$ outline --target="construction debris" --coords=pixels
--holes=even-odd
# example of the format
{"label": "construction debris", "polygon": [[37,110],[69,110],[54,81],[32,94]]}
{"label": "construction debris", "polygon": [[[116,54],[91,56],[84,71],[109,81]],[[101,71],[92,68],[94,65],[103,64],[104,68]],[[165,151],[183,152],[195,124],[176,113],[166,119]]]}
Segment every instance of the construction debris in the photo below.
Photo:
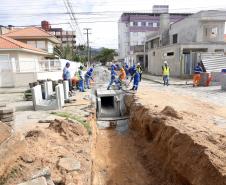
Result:
{"label": "construction debris", "polygon": [[14,117],[14,112],[15,112],[14,108],[6,107],[1,107],[0,110],[0,121],[1,121],[12,127],[13,126],[13,122],[15,118]]}
{"label": "construction debris", "polygon": [[20,185],[48,185],[46,179],[44,177],[40,177],[36,179],[34,179],[23,183],[17,184]]}
{"label": "construction debris", "polygon": [[63,168],[64,169],[68,172],[77,171],[79,171],[81,167],[80,161],[76,160],[72,158],[61,158],[59,161],[58,166],[59,168]]}

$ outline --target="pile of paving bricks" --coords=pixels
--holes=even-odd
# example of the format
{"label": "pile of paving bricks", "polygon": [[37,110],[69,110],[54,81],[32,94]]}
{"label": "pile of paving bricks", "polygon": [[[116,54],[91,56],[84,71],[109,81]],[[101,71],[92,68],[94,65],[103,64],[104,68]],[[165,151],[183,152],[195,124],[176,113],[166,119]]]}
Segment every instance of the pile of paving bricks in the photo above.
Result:
{"label": "pile of paving bricks", "polygon": [[0,106],[0,121],[3,122],[12,127],[13,125],[14,120],[15,118],[14,114],[15,112],[14,108],[8,107],[4,104],[3,104],[1,105]]}

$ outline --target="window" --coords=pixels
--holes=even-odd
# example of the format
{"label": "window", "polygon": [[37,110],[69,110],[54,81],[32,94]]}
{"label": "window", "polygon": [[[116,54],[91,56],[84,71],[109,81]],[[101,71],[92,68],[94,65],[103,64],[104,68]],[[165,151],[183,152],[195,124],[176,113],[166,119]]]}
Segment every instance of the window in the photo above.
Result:
{"label": "window", "polygon": [[215,49],[215,52],[222,52],[223,54],[224,50],[225,49]]}
{"label": "window", "polygon": [[27,41],[27,44],[31,46],[36,48],[37,46],[36,47],[36,42],[34,41]]}
{"label": "window", "polygon": [[153,23],[152,22],[148,22],[148,26],[151,27],[153,27]]}
{"label": "window", "polygon": [[138,22],[133,22],[133,26],[138,26]]}
{"label": "window", "polygon": [[134,22],[130,22],[130,26],[133,26],[134,24]]}
{"label": "window", "polygon": [[215,27],[211,29],[211,37],[214,38],[217,36],[218,29],[219,28]]}
{"label": "window", "polygon": [[175,34],[173,36],[173,44],[177,43],[178,41],[178,36],[179,35]]}
{"label": "window", "polygon": [[146,22],[141,22],[141,26],[146,26]]}
{"label": "window", "polygon": [[153,24],[153,27],[157,27],[157,23],[155,21]]}
{"label": "window", "polygon": [[168,51],[167,56],[174,56],[174,52],[169,52]]}
{"label": "window", "polygon": [[138,26],[141,26],[141,22],[138,22]]}
{"label": "window", "polygon": [[159,21],[158,23],[157,21],[157,27],[161,26],[160,25]]}
{"label": "window", "polygon": [[37,41],[37,48],[44,49],[46,48],[45,43],[45,41]]}

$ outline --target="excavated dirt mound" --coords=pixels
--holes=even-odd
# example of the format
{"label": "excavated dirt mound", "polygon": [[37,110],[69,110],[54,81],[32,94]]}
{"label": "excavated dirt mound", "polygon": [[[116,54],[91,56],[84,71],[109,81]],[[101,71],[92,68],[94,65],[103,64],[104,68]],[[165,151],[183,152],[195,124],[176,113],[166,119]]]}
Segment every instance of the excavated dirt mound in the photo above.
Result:
{"label": "excavated dirt mound", "polygon": [[[197,116],[192,118],[192,115],[187,114],[183,114],[183,119],[179,115],[172,107],[167,107],[162,111],[160,111],[154,107],[146,107],[139,102],[139,100],[135,100],[133,96],[126,96],[126,105],[130,112],[130,128],[138,134],[137,143],[141,143],[141,149],[139,155],[143,157],[143,164],[146,170],[158,177],[164,178],[166,183],[156,181],[150,184],[157,185],[168,184],[179,185],[226,185],[226,132],[207,123],[205,118],[199,117],[199,121],[197,125]],[[156,170],[157,166],[154,162],[155,160],[158,165],[159,170]]]}
{"label": "excavated dirt mound", "polygon": [[38,130],[30,130],[32,131],[28,131],[25,135],[25,139],[31,139],[36,140],[40,137],[44,137],[44,133],[42,131]]}
{"label": "excavated dirt mound", "polygon": [[55,119],[54,122],[51,122],[48,128],[54,131],[59,134],[66,139],[70,139],[74,137],[75,136],[82,136],[86,134],[87,134],[87,132],[85,128],[80,124],[76,123],[72,123],[68,122],[69,121]]}
{"label": "excavated dirt mound", "polygon": [[166,106],[161,112],[163,115],[170,116],[178,119],[182,119],[182,115],[181,117],[178,112],[172,107],[171,106]]}
{"label": "excavated dirt mound", "polygon": [[[37,126],[35,130],[31,130],[24,134],[24,140],[18,139],[23,143],[23,147],[16,142],[9,143],[10,148],[4,153],[5,155],[1,156],[1,149],[0,152],[0,185],[15,185],[19,183],[23,182],[31,178],[35,173],[41,169],[45,168],[49,168],[51,172],[51,176],[54,182],[63,184],[76,184],[85,185],[89,184],[90,176],[91,163],[90,156],[90,147],[89,136],[86,130],[82,125],[64,120],[55,120],[48,125],[50,126],[44,127],[43,125]],[[68,157],[80,161],[81,165],[81,170],[74,172],[69,172],[65,169],[59,169],[58,165],[59,159],[64,157]]]}

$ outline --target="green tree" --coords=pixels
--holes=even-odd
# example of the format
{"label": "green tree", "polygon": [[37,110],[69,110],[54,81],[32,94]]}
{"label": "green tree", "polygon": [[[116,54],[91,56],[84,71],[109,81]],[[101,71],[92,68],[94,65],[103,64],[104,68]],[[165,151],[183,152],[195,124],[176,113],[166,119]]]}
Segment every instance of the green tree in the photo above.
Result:
{"label": "green tree", "polygon": [[102,64],[106,64],[106,62],[110,62],[113,61],[115,55],[116,56],[117,54],[114,49],[103,48],[99,54],[95,57],[95,60],[100,61]]}

